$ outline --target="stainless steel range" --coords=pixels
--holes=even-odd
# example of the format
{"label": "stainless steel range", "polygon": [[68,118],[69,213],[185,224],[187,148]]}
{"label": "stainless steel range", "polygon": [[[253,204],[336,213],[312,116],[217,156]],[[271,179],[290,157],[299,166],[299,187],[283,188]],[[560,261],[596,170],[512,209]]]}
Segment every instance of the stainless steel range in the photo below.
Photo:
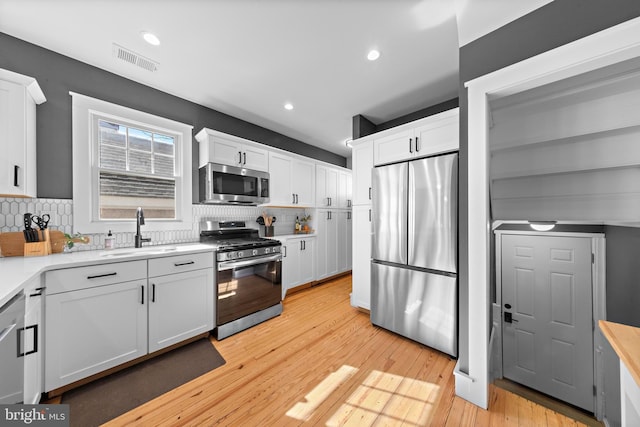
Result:
{"label": "stainless steel range", "polygon": [[217,288],[216,320],[215,337],[220,340],[278,315],[282,313],[281,290],[281,269],[282,265],[281,244],[278,240],[259,237],[258,229],[247,227],[245,221],[203,221],[200,225],[200,242],[215,246],[217,271],[216,278]]}

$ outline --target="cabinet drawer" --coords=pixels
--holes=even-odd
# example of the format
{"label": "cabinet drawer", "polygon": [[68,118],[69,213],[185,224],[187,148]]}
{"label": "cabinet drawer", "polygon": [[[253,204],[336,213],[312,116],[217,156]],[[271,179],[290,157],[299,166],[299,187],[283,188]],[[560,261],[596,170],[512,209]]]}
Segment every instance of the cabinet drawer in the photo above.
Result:
{"label": "cabinet drawer", "polygon": [[170,274],[207,268],[213,268],[214,262],[213,252],[206,252],[202,253],[197,253],[149,259],[149,277],[155,277]]}
{"label": "cabinet drawer", "polygon": [[147,275],[147,261],[143,260],[135,261],[101,264],[83,267],[78,267],[49,271],[45,273],[46,292],[48,295],[76,290],[141,279],[146,279]]}

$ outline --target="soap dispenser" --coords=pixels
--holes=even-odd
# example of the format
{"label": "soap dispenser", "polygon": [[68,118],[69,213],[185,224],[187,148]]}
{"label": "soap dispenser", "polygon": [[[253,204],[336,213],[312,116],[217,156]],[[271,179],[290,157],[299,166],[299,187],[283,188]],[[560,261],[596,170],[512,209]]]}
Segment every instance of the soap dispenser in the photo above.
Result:
{"label": "soap dispenser", "polygon": [[105,249],[113,249],[115,246],[115,239],[112,234],[112,232],[110,229],[105,239],[104,245]]}

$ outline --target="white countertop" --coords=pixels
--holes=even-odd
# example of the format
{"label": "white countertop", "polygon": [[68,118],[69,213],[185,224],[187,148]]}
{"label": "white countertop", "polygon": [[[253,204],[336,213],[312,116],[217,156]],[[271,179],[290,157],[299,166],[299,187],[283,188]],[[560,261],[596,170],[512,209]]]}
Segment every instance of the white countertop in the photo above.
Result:
{"label": "white countertop", "polygon": [[122,248],[111,250],[81,251],[76,252],[52,254],[47,256],[23,257],[0,257],[0,307],[23,290],[28,281],[48,270],[118,262],[163,257],[191,253],[213,251],[211,246],[199,243],[188,243],[184,244],[149,246],[141,248]]}

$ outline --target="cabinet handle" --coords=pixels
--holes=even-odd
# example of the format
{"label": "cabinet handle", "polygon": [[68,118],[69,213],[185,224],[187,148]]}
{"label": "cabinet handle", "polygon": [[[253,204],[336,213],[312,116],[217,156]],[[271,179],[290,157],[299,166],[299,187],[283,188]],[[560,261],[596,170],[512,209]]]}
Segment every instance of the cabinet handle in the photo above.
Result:
{"label": "cabinet handle", "polygon": [[294,205],[296,201],[295,197],[295,195],[293,192],[292,195],[292,202]]}
{"label": "cabinet handle", "polygon": [[242,164],[242,152],[240,151],[238,152],[239,156],[239,162],[237,163]]}
{"label": "cabinet handle", "polygon": [[416,152],[419,152],[420,150],[419,143],[419,139],[416,135],[415,140],[415,148]]}
{"label": "cabinet handle", "polygon": [[295,203],[298,204],[299,202],[298,198],[298,194],[295,194]]}
{"label": "cabinet handle", "polygon": [[300,249],[302,252],[303,248],[303,242],[304,241],[300,240]]}
{"label": "cabinet handle", "polygon": [[283,252],[283,258],[286,257],[287,257],[287,246],[282,246]]}
{"label": "cabinet handle", "polygon": [[17,187],[19,186],[18,182],[19,172],[19,165],[14,165],[14,186]]}
{"label": "cabinet handle", "polygon": [[373,221],[372,220],[372,212],[370,208],[369,210],[369,222]]}
{"label": "cabinet handle", "polygon": [[409,152],[412,153],[413,153],[412,146],[412,138],[410,138],[409,141]]}
{"label": "cabinet handle", "polygon": [[93,279],[106,277],[113,276],[117,275],[117,272],[111,272],[113,273],[108,273],[99,275],[87,276],[87,279]]}
{"label": "cabinet handle", "polygon": [[37,292],[29,295],[31,297],[41,296],[43,292],[42,291],[47,287],[40,287],[33,289]]}
{"label": "cabinet handle", "polygon": [[243,153],[243,165],[246,165],[246,153],[247,152]]}
{"label": "cabinet handle", "polygon": [[306,241],[303,240],[303,250],[306,250]]}
{"label": "cabinet handle", "polygon": [[[23,357],[37,352],[38,350],[37,346],[38,338],[37,340],[38,334],[38,325],[36,324],[34,325],[18,329],[17,334],[18,341],[17,344],[17,353],[18,357]],[[34,333],[33,350],[26,352],[21,352],[22,346],[22,335],[24,331],[29,329],[34,329]]]}
{"label": "cabinet handle", "polygon": [[347,220],[350,220],[351,218],[351,212],[347,212]]}
{"label": "cabinet handle", "polygon": [[372,200],[372,187],[369,187],[369,200]]}
{"label": "cabinet handle", "polygon": [[144,285],[141,285],[141,304],[144,305]]}
{"label": "cabinet handle", "polygon": [[155,303],[155,293],[156,285],[154,284],[152,284],[152,302]]}
{"label": "cabinet handle", "polygon": [[177,267],[188,265],[194,264],[196,262],[192,261],[186,261],[188,262],[178,263],[174,263],[174,266]]}

